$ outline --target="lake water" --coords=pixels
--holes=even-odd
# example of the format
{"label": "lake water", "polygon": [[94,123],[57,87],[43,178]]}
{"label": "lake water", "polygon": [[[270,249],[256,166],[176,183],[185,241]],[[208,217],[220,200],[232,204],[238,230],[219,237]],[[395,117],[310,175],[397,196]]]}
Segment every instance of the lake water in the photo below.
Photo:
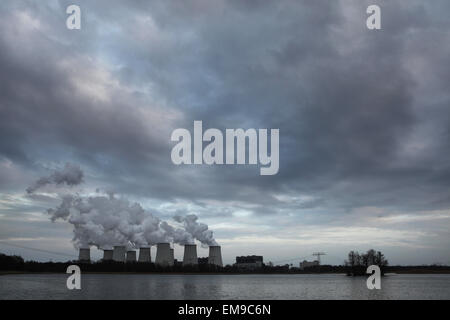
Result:
{"label": "lake water", "polygon": [[67,274],[27,274],[25,275],[8,275],[0,276],[0,299],[195,299],[219,300],[224,299],[403,299],[450,299],[450,275],[389,275],[382,278],[382,290],[368,290],[366,286],[366,278],[352,278],[336,274],[294,275],[285,274],[273,275],[209,275],[135,274],[82,274],[82,290],[68,290],[66,286]]}

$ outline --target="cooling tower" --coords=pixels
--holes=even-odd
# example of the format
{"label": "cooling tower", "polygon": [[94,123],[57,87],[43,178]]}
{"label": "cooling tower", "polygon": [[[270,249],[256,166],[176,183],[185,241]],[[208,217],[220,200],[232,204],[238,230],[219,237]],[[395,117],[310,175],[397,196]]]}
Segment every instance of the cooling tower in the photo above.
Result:
{"label": "cooling tower", "polygon": [[79,261],[83,261],[87,262],[90,261],[90,248],[80,248],[79,251]]}
{"label": "cooling tower", "polygon": [[113,260],[119,262],[125,262],[125,258],[126,250],[125,246],[114,246],[113,255]]}
{"label": "cooling tower", "polygon": [[170,244],[168,243],[158,243],[157,246],[157,252],[155,262],[157,265],[164,266],[169,266],[173,265],[173,257],[171,251]]}
{"label": "cooling tower", "polygon": [[113,250],[110,250],[106,249],[105,251],[104,249],[103,256],[103,261],[109,261],[113,260]]}
{"label": "cooling tower", "polygon": [[197,246],[194,244],[185,244],[184,247],[183,266],[190,265],[196,265],[198,264],[197,251]]}
{"label": "cooling tower", "polygon": [[151,249],[149,248],[140,248],[139,253],[139,255],[138,262],[149,263],[151,262]]}
{"label": "cooling tower", "polygon": [[136,251],[131,250],[126,252],[126,262],[136,262]]}
{"label": "cooling tower", "polygon": [[219,246],[210,246],[209,248],[209,252],[208,263],[212,265],[223,266],[222,259],[221,251],[221,247]]}

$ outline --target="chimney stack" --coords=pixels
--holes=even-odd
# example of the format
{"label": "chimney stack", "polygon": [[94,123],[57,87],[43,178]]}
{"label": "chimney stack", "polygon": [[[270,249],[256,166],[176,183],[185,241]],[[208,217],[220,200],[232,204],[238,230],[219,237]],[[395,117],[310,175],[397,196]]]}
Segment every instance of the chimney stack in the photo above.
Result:
{"label": "chimney stack", "polygon": [[222,261],[221,248],[220,246],[209,246],[209,253],[208,262],[209,264],[218,266],[222,267],[223,265]]}
{"label": "chimney stack", "polygon": [[169,243],[158,243],[157,246],[157,252],[156,256],[155,263],[160,266],[172,266],[174,261],[173,260],[173,254],[171,250],[170,245]]}
{"label": "chimney stack", "polygon": [[126,262],[136,262],[136,251],[132,250],[130,250],[126,252]]}
{"label": "chimney stack", "polygon": [[114,246],[113,253],[113,260],[117,262],[125,262],[125,258],[126,250],[125,246]]}
{"label": "chimney stack", "polygon": [[90,248],[80,248],[79,251],[79,261],[82,262],[90,262]]}
{"label": "chimney stack", "polygon": [[184,247],[183,266],[192,265],[196,265],[198,264],[197,251],[197,245],[193,244],[185,244]]}
{"label": "chimney stack", "polygon": [[150,247],[146,247],[142,248],[142,246],[139,250],[139,255],[138,262],[146,263],[150,263],[151,261],[151,249]]}
{"label": "chimney stack", "polygon": [[105,249],[103,253],[103,259],[101,260],[105,261],[109,261],[113,260],[113,250]]}

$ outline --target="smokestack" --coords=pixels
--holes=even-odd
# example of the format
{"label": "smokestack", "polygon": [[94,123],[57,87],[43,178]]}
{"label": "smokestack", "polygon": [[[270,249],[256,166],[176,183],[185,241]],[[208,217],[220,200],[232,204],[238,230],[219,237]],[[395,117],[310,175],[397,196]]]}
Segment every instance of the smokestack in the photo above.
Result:
{"label": "smokestack", "polygon": [[222,267],[223,265],[222,261],[221,248],[220,246],[209,246],[209,252],[208,263],[212,265],[216,265]]}
{"label": "smokestack", "polygon": [[125,262],[125,258],[126,250],[125,246],[114,246],[113,255],[113,260],[119,262]]}
{"label": "smokestack", "polygon": [[113,250],[105,249],[107,250],[104,250],[103,255],[103,259],[101,260],[105,261],[109,261],[113,260]]}
{"label": "smokestack", "polygon": [[184,247],[183,266],[190,265],[196,265],[198,264],[197,251],[197,245],[193,244],[185,244]]}
{"label": "smokestack", "polygon": [[170,244],[168,243],[158,243],[157,246],[157,252],[155,262],[157,265],[164,266],[169,266],[173,265],[173,256],[171,252]]}
{"label": "smokestack", "polygon": [[149,248],[140,248],[139,253],[139,255],[138,262],[149,263],[151,262],[151,249]]}
{"label": "smokestack", "polygon": [[172,247],[170,250],[170,261],[169,265],[172,265],[173,267],[174,263],[174,250]]}
{"label": "smokestack", "polygon": [[126,262],[136,262],[136,251],[132,250],[126,252]]}
{"label": "smokestack", "polygon": [[80,248],[79,251],[79,261],[88,262],[90,262],[90,248]]}

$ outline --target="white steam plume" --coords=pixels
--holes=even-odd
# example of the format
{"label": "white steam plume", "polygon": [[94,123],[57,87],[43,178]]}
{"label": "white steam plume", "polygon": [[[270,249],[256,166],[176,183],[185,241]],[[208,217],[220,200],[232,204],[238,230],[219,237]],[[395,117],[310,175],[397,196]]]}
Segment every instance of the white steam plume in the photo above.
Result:
{"label": "white steam plume", "polygon": [[203,223],[198,222],[198,217],[193,214],[183,216],[174,216],[174,220],[180,223],[182,223],[186,231],[195,239],[196,239],[202,243],[202,245],[213,246],[217,245],[213,235],[213,231],[209,230],[207,225]]}
{"label": "white steam plume", "polygon": [[67,221],[74,226],[74,242],[77,247],[85,247],[90,245],[94,245],[104,249],[109,248],[115,245],[124,245],[130,248],[151,245],[161,242],[173,242],[181,244],[193,243],[193,239],[189,233],[182,229],[178,229],[171,226],[166,222],[161,220],[142,208],[140,204],[136,203],[131,203],[127,200],[110,194],[88,197],[83,198],[79,196],[67,195],[63,197],[60,205],[57,208],[46,211],[51,215],[52,222],[61,219]]}
{"label": "white steam plume", "polygon": [[40,188],[50,184],[60,185],[65,184],[69,186],[74,186],[79,184],[83,182],[83,172],[79,166],[67,163],[63,169],[59,171],[56,171],[52,174],[48,176],[42,177],[36,181],[33,185],[27,188],[26,190],[29,195],[33,193]]}
{"label": "white steam plume", "polygon": [[[117,245],[124,245],[130,248],[143,247],[163,242],[174,242],[182,245],[187,244],[193,244],[196,238],[204,245],[216,244],[212,233],[206,224],[198,223],[196,215],[189,215],[185,217],[176,217],[175,220],[183,223],[185,229],[173,227],[146,210],[138,203],[133,203],[124,198],[117,197],[113,194],[103,194],[98,191],[96,196],[82,196],[78,194],[60,194],[61,202],[58,206],[47,210],[53,222],[60,219],[73,225],[74,236],[73,240],[75,247],[87,247],[93,245],[103,249],[109,249]],[[83,173],[79,167],[67,164],[64,170],[56,172],[48,177],[42,178],[27,190],[30,193],[49,183],[75,185],[82,182]]]}

